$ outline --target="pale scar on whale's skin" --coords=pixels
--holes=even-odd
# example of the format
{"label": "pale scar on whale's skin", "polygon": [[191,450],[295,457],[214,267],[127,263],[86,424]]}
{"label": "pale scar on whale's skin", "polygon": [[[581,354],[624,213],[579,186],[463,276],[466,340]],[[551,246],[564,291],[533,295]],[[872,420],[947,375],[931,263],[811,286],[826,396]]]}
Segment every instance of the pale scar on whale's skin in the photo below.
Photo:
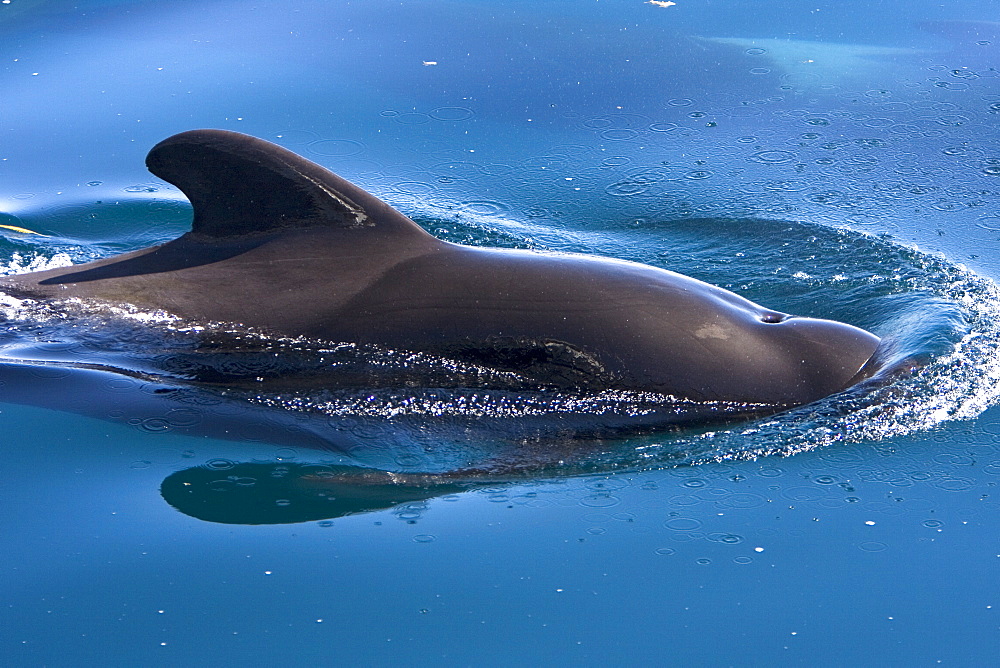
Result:
{"label": "pale scar on whale's skin", "polygon": [[703,339],[707,338],[722,339],[726,339],[730,338],[728,332],[722,326],[714,324],[708,324],[694,331],[694,335],[698,338]]}
{"label": "pale scar on whale's skin", "polygon": [[168,243],[84,264],[1,278],[0,289],[15,296],[42,299],[76,298],[162,310],[191,321],[234,323],[277,335],[386,346],[516,367],[523,360],[573,386],[657,392],[693,401],[745,402],[786,407],[810,402],[843,390],[865,376],[880,339],[867,331],[835,321],[789,315],[760,306],[729,291],[665,269],[613,259],[581,255],[470,247],[440,241],[372,194],[284,148],[250,136],[219,130],[195,130],[169,137],[150,150],[146,164],[155,175],[179,187],[193,205],[192,231]]}

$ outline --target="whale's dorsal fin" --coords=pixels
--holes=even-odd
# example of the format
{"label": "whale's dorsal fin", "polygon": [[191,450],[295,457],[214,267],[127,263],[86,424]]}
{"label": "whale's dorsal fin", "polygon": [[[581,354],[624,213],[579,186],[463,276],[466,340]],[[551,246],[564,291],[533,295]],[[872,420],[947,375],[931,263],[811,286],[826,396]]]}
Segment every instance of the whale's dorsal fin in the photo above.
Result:
{"label": "whale's dorsal fin", "polygon": [[153,147],[146,158],[147,168],[156,176],[178,187],[190,200],[194,213],[192,232],[209,237],[220,238],[273,232],[291,228],[319,226],[346,229],[377,228],[384,233],[424,232],[416,224],[374,196],[315,163],[270,142],[235,132],[205,129],[189,131],[171,136]]}

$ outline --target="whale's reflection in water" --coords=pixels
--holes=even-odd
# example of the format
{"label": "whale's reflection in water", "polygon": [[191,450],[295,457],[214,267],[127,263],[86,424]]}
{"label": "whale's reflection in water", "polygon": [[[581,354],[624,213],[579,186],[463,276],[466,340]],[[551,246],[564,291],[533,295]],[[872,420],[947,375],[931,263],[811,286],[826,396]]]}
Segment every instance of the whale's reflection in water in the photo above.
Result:
{"label": "whale's reflection in water", "polygon": [[205,465],[177,471],[166,478],[161,485],[162,497],[177,510],[197,519],[219,523],[256,525],[319,521],[395,508],[401,512],[410,504],[486,486],[484,482],[455,482],[442,475],[398,474],[354,467],[317,464],[234,462],[227,460],[213,460]]}

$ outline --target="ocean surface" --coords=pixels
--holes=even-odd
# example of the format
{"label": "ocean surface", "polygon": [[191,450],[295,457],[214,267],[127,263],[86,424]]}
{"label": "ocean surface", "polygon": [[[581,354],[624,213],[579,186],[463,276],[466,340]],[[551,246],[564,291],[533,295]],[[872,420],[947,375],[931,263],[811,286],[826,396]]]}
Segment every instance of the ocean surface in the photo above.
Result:
{"label": "ocean surface", "polygon": [[[578,427],[594,419],[640,424],[654,400],[634,393],[562,393],[445,387],[256,388],[243,380],[323,365],[434,375],[440,360],[316,341],[291,341],[124,308],[53,308],[0,295],[0,534],[4,543],[0,654],[9,666],[230,664],[407,665],[989,665],[1000,651],[1000,286],[1000,23],[992,3],[582,0],[403,0],[251,2],[4,0],[0,13],[0,275],[78,263],[170,240],[190,228],[191,210],[180,191],[144,170],[145,152],[173,132],[208,127],[252,133],[316,161],[382,198],[443,239],[472,245],[593,254],[659,266],[705,280],[777,310],[849,322],[882,336],[884,356],[908,372],[771,417],[683,430],[635,429],[584,437]],[[501,460],[504,475],[473,475]]]}

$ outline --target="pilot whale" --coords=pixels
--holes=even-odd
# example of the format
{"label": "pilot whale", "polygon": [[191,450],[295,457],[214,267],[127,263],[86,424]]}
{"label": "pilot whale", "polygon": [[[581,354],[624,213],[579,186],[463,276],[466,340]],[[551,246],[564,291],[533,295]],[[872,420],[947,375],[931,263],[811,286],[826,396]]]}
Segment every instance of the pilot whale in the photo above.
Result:
{"label": "pilot whale", "polygon": [[675,272],[632,262],[584,255],[470,247],[439,240],[381,200],[313,162],[265,140],[224,130],[194,130],[169,137],[151,149],[145,164],[154,175],[177,186],[193,205],[192,230],[167,243],[80,265],[4,277],[0,289],[17,297],[48,300],[75,298],[161,310],[190,321],[231,323],[275,335],[374,345],[443,355],[516,371],[525,367],[565,385],[655,392],[692,401],[752,403],[788,407],[808,403],[846,389],[869,375],[879,338],[863,329],[830,320],[794,316],[760,306],[731,292]]}

